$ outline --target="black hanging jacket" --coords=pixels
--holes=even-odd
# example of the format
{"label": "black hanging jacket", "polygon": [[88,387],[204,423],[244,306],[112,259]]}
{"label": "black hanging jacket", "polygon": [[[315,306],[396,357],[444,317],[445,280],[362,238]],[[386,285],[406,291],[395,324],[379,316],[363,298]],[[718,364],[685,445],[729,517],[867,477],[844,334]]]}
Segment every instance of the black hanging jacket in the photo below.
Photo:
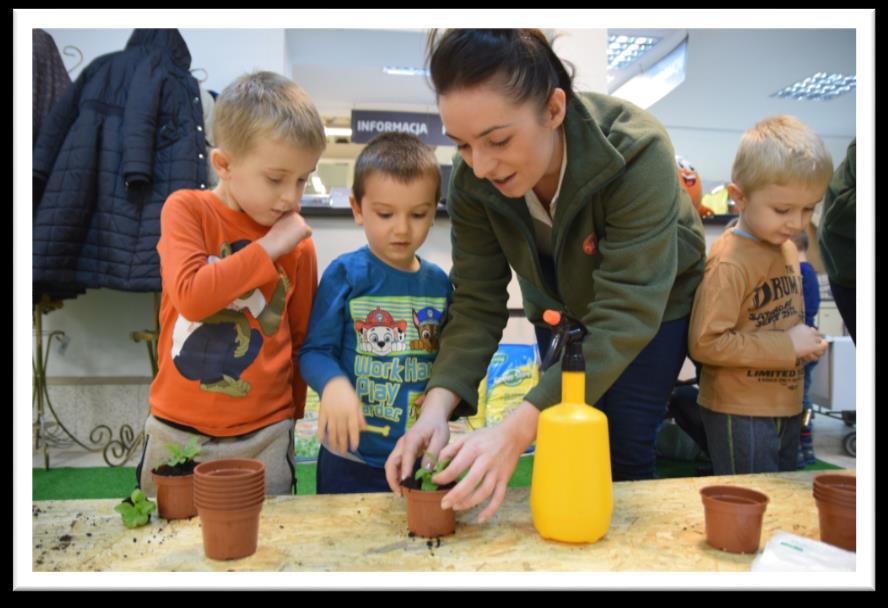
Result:
{"label": "black hanging jacket", "polygon": [[136,29],[124,50],[99,57],[87,66],[45,119],[34,149],[33,295],[35,302],[44,292],[53,297],[67,297],[86,288],[104,287],[128,291],[161,291],[161,281],[156,246],[159,236],[161,207],[170,193],[181,188],[205,188],[207,183],[206,145],[199,86],[190,72],[191,54],[177,29]]}

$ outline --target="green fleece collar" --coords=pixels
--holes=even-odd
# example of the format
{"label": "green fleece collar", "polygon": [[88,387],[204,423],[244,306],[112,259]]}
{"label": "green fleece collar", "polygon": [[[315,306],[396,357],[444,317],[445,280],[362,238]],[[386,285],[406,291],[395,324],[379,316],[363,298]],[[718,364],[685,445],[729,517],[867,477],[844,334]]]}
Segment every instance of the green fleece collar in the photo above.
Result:
{"label": "green fleece collar", "polygon": [[559,197],[558,215],[571,214],[571,209],[584,203],[586,196],[599,190],[623,171],[626,165],[626,161],[617,149],[610,143],[581,98],[575,98],[569,102],[564,124],[568,148],[568,157],[571,161],[567,168]]}

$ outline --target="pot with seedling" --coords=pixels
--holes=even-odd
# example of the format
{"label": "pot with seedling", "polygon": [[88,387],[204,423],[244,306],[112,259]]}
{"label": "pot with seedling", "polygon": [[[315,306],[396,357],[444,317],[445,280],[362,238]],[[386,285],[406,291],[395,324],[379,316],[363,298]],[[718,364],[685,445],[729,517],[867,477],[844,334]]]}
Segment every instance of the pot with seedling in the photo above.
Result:
{"label": "pot with seedling", "polygon": [[407,501],[407,511],[408,527],[413,534],[429,538],[439,537],[453,534],[455,530],[455,512],[451,509],[442,509],[441,500],[456,483],[440,487],[430,479],[445,469],[451,460],[447,459],[438,462],[433,469],[420,468],[413,478],[405,479],[402,484]]}
{"label": "pot with seedling", "polygon": [[158,515],[168,520],[188,518],[198,515],[193,498],[193,469],[198,463],[194,459],[200,452],[200,447],[197,443],[197,437],[193,435],[185,445],[169,444],[165,446],[169,453],[168,458],[151,471],[157,488]]}

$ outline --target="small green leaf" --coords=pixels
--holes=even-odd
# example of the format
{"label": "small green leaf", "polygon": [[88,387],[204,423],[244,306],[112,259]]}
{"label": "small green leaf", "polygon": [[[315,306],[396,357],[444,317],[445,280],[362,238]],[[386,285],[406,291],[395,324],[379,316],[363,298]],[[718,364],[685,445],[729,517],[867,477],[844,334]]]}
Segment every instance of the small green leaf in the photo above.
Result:
{"label": "small green leaf", "polygon": [[176,444],[166,444],[165,447],[170,453],[165,462],[168,466],[173,467],[183,464],[192,459],[200,453],[201,449],[197,443],[198,439],[196,436],[191,436],[188,441],[184,446]]}
{"label": "small green leaf", "polygon": [[156,510],[156,504],[148,500],[140,489],[135,489],[130,496],[131,503],[123,501],[113,509],[121,515],[124,525],[128,528],[135,528],[147,524],[150,519],[150,513]]}
{"label": "small green leaf", "polygon": [[198,440],[196,436],[192,436],[189,440],[184,449],[184,455],[186,460],[191,460],[195,457],[201,453],[201,447],[197,444]]}
{"label": "small green leaf", "polygon": [[[418,469],[415,475],[415,480],[421,480],[421,484],[420,489],[423,491],[434,491],[438,489],[438,485],[432,481],[432,477],[445,469],[451,461],[451,459],[444,459],[446,460],[439,461],[432,470],[422,468]],[[427,455],[432,456],[428,452]]]}

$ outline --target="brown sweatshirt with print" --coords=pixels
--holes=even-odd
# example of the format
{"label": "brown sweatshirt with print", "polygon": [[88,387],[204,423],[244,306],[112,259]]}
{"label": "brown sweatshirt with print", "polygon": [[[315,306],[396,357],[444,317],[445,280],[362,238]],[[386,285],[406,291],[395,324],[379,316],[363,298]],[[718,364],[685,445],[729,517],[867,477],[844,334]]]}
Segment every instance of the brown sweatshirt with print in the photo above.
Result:
{"label": "brown sweatshirt with print", "polygon": [[702,281],[696,293],[689,331],[689,350],[691,357],[703,365],[698,402],[709,410],[721,413],[746,416],[785,417],[799,414],[802,409],[804,367],[797,358],[787,330],[804,321],[804,304],[798,254],[791,241],[778,246],[727,231],[713,244]]}

